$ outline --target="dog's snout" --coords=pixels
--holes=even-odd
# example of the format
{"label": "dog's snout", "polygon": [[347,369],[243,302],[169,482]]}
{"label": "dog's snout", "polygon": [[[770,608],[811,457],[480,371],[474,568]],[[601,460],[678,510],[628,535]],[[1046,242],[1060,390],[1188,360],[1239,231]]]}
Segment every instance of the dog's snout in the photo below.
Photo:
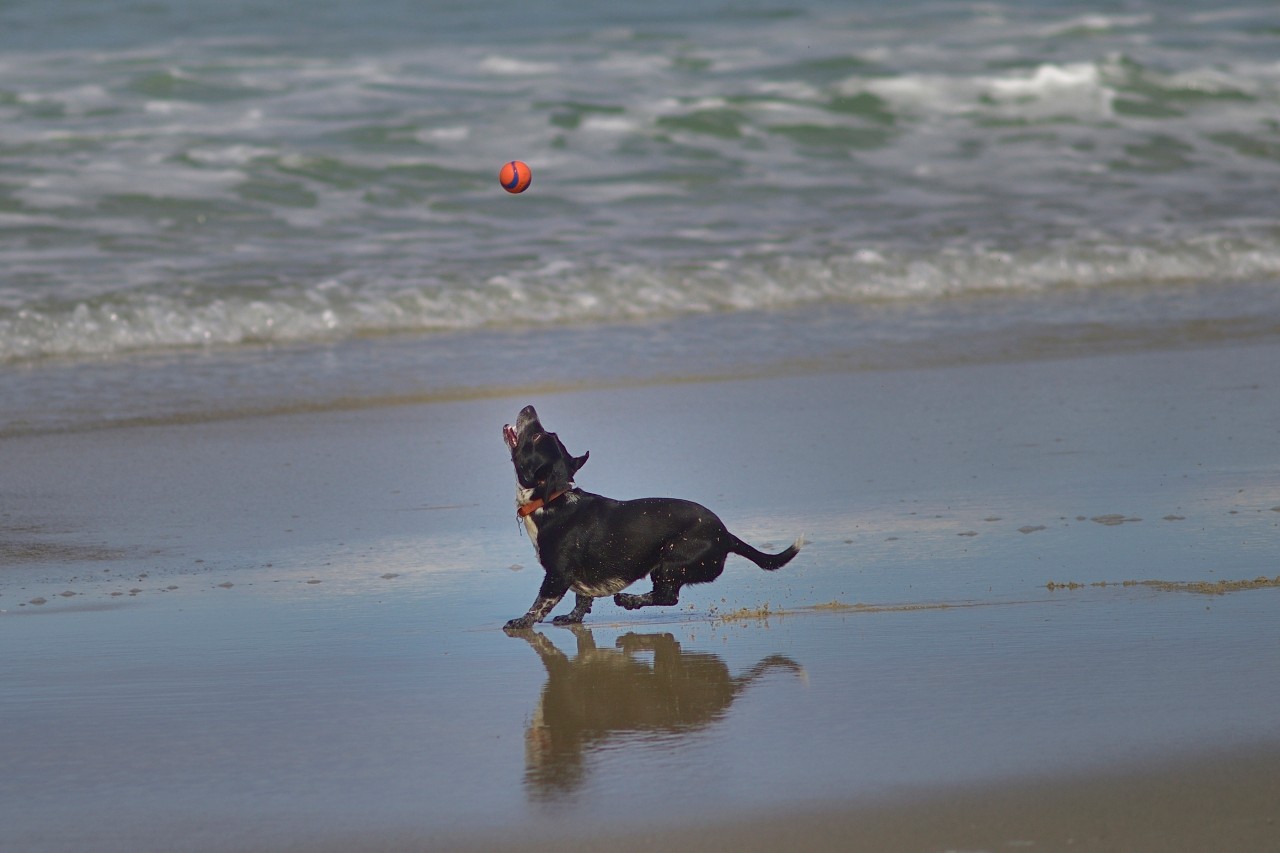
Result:
{"label": "dog's snout", "polygon": [[527,424],[534,422],[538,420],[538,415],[533,405],[527,405],[519,413],[516,424],[517,431],[523,431]]}

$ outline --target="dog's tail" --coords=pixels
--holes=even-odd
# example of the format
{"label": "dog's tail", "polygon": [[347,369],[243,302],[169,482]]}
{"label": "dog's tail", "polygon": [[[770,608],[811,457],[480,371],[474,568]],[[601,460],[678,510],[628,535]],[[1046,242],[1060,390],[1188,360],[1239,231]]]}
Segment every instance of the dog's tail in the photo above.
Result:
{"label": "dog's tail", "polygon": [[746,557],[766,571],[774,571],[782,567],[795,557],[806,543],[806,538],[802,535],[791,545],[783,551],[777,554],[768,554],[757,549],[735,537],[733,543],[730,548],[730,552]]}

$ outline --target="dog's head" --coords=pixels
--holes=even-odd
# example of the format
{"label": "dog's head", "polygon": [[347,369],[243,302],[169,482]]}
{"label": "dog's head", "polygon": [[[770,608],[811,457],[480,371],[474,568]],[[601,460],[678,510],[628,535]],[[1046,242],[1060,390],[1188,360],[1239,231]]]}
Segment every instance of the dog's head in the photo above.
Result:
{"label": "dog's head", "polygon": [[587,461],[589,452],[577,458],[571,455],[555,433],[549,432],[542,426],[533,405],[521,409],[514,427],[508,424],[503,427],[503,436],[510,450],[517,481],[526,494],[528,502],[537,499],[548,501],[552,496],[569,488],[576,473]]}

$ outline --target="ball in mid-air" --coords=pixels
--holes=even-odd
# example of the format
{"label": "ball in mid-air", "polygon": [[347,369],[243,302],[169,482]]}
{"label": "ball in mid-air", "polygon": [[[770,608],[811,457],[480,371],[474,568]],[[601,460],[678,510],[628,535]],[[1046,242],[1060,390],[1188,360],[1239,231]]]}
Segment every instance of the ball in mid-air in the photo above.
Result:
{"label": "ball in mid-air", "polygon": [[520,193],[526,190],[530,185],[532,176],[528,165],[521,161],[513,160],[502,166],[499,173],[499,179],[502,186],[508,193]]}

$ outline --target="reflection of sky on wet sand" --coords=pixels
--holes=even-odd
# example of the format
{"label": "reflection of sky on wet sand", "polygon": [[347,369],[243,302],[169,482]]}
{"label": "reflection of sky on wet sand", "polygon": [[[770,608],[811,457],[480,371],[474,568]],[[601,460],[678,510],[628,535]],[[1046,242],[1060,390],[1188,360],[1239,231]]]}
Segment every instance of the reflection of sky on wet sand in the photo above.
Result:
{"label": "reflection of sky on wet sand", "polygon": [[[1207,596],[1137,586],[1048,590],[1048,581],[1230,580],[1277,574],[1276,397],[1249,387],[1274,382],[1268,369],[1240,376],[1241,352],[1222,351],[896,374],[864,374],[553,395],[539,409],[572,450],[593,453],[581,485],[619,498],[664,493],[704,501],[747,541],[780,546],[807,532],[812,544],[782,572],[766,573],[735,557],[715,585],[685,589],[679,607],[630,613],[600,601],[583,636],[545,625],[525,639],[506,637],[499,626],[525,609],[542,575],[513,517],[511,471],[498,429],[526,399],[11,441],[4,488],[32,498],[13,507],[2,534],[39,558],[2,569],[0,714],[6,746],[0,818],[17,845],[131,851],[179,836],[216,850],[230,825],[262,846],[405,830],[426,836],[550,823],[639,822],[649,813],[679,818],[887,797],[911,788],[1049,775],[1279,740],[1275,588]],[[724,621],[719,616],[768,604],[771,616]],[[786,419],[757,418],[762,399],[786,409]],[[908,608],[812,609],[832,601]],[[1153,381],[1176,359],[1178,388]],[[1182,405],[1184,383],[1199,401]]]}
{"label": "reflection of sky on wet sand", "polygon": [[[589,632],[542,626],[525,639],[508,637],[480,614],[506,611],[462,572],[341,587],[337,584],[278,586],[266,597],[237,588],[173,597],[105,612],[43,612],[5,622],[8,673],[0,705],[8,737],[6,774],[0,781],[0,818],[8,825],[108,850],[129,848],[149,831],[217,839],[213,827],[232,822],[261,838],[331,838],[336,830],[375,833],[395,826],[442,833],[561,820],[626,822],[654,812],[691,820],[699,809],[785,808],[836,799],[876,799],[911,786],[974,782],[1076,769],[1280,737],[1273,711],[1280,699],[1276,680],[1258,676],[1280,667],[1274,632],[1275,589],[1212,597],[1128,587],[1037,593],[1021,603],[992,597],[990,606],[894,611],[790,611],[764,619],[718,621],[695,609],[629,614],[602,605]],[[762,578],[791,587],[797,605],[821,602],[792,579],[740,570],[701,597],[789,607]],[[529,574],[503,568],[486,579],[510,578],[512,603],[522,603]],[[936,590],[897,589],[897,602],[937,601]],[[680,792],[697,789],[696,804]]]}

